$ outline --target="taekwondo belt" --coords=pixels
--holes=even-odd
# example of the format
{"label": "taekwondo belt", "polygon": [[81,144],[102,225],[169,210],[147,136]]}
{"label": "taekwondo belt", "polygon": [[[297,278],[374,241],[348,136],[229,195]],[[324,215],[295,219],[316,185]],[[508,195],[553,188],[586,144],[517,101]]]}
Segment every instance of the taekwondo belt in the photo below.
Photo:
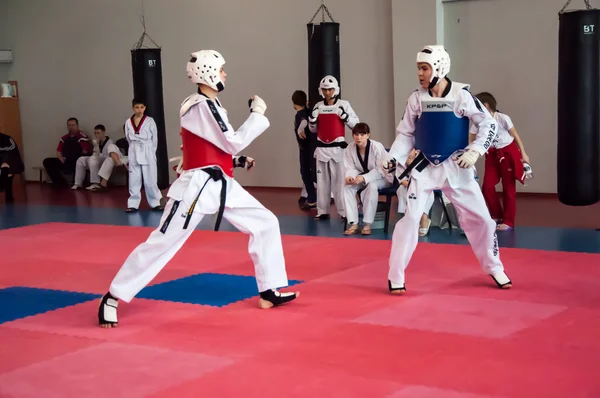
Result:
{"label": "taekwondo belt", "polygon": [[[211,179],[215,181],[221,181],[220,204],[217,219],[215,226],[215,231],[218,231],[223,216],[226,199],[227,185],[222,170],[218,168],[204,168],[203,171],[209,174],[210,178],[206,180],[206,181],[199,193],[193,202],[187,214],[183,229],[187,229],[193,213],[196,204],[205,186]],[[173,205],[171,211],[160,230],[164,235],[170,223],[178,208],[180,201],[176,201]]]}
{"label": "taekwondo belt", "polygon": [[349,145],[348,144],[346,141],[327,143],[322,142],[324,141],[317,140],[317,147],[340,147],[344,149],[345,148]]}
{"label": "taekwondo belt", "polygon": [[189,223],[193,214],[194,209],[197,202],[198,201],[203,190],[206,185],[211,179],[215,181],[221,181],[220,204],[214,231],[218,231],[221,223],[224,211],[226,199],[227,185],[222,169],[209,167],[209,168],[200,169],[205,172],[211,177],[207,180],[192,204],[189,210],[184,224],[183,229],[187,229]]}
{"label": "taekwondo belt", "polygon": [[406,167],[406,168],[398,178],[398,181],[401,181],[410,174],[413,169],[415,169],[420,172],[421,171],[428,165],[430,164],[430,163],[422,152],[420,152],[411,163],[411,164]]}

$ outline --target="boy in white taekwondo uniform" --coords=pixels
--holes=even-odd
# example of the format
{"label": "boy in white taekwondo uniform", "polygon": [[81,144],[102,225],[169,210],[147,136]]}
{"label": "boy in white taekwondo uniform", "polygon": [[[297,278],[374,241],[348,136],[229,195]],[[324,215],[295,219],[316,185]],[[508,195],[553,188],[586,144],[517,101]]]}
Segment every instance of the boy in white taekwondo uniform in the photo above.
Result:
{"label": "boy in white taekwondo uniform", "polygon": [[90,182],[91,184],[88,190],[92,190],[94,186],[100,184],[100,180],[99,171],[103,163],[110,155],[110,154],[116,147],[111,139],[105,133],[106,130],[104,125],[100,124],[94,127],[94,134],[96,138],[93,141],[93,154],[90,156],[83,156],[79,157],[76,163],[75,180],[74,184],[71,189],[76,190],[82,187],[86,175],[86,171],[90,169]]}
{"label": "boy in white taekwondo uniform", "polygon": [[328,75],[321,80],[319,89],[321,96],[325,99],[316,104],[309,119],[309,127],[310,131],[317,134],[317,146],[315,150],[315,155],[317,166],[317,214],[315,218],[321,220],[329,218],[331,195],[332,193],[337,210],[341,217],[345,217],[343,190],[344,171],[343,160],[343,151],[348,145],[345,140],[345,129],[346,125],[351,129],[360,121],[348,101],[337,98],[340,90],[336,77]]}
{"label": "boy in white taekwondo uniform", "polygon": [[265,309],[283,304],[295,299],[299,293],[280,293],[275,289],[288,285],[278,219],[233,179],[233,156],[245,148],[269,127],[269,121],[264,115],[266,108],[264,101],[256,95],[249,102],[251,113],[245,122],[236,132],[228,121],[227,113],[215,96],[224,89],[226,75],[223,69],[224,59],[217,51],[203,50],[192,54],[186,69],[190,80],[199,87],[198,92],[184,100],[180,113],[183,154],[182,173],[169,190],[169,199],[158,228],[152,232],[147,241],[138,246],[130,255],[112,282],[109,291],[102,297],[98,314],[100,326],[107,328],[117,326],[117,299],[128,302],[153,279],[182,246],[206,214],[218,213],[216,231],[223,216],[240,231],[250,235],[249,253],[254,264],[256,279],[260,295],[259,307]]}
{"label": "boy in white taekwondo uniform", "polygon": [[360,122],[355,125],[352,132],[354,142],[350,143],[344,151],[345,181],[344,189],[345,207],[349,227],[343,234],[352,235],[358,233],[358,217],[357,192],[362,189],[361,198],[363,213],[363,227],[361,231],[362,235],[369,235],[377,208],[379,193],[379,189],[391,186],[394,176],[388,173],[384,174],[379,166],[387,159],[387,153],[384,146],[380,142],[370,139],[370,127],[365,123]]}
{"label": "boy in white taekwondo uniform", "polygon": [[146,107],[143,101],[139,99],[135,99],[131,102],[135,113],[125,123],[125,135],[129,145],[128,155],[129,181],[129,192],[130,196],[127,205],[127,212],[133,212],[137,211],[141,200],[141,194],[142,178],[148,203],[153,210],[162,210],[161,201],[162,195],[157,185],[157,159],[156,154],[158,142],[157,131],[157,127],[153,118],[144,114]]}
{"label": "boy in white taekwondo uniform", "polygon": [[[418,226],[426,204],[434,189],[440,189],[453,203],[457,211],[461,225],[483,270],[492,277],[500,288],[510,288],[512,283],[506,274],[500,258],[495,223],[490,216],[479,186],[474,177],[473,167],[479,157],[485,154],[490,147],[496,135],[496,122],[482,105],[468,90],[468,85],[450,81],[446,76],[450,69],[450,58],[443,46],[436,45],[425,47],[417,56],[418,76],[421,87],[410,94],[403,118],[397,128],[395,141],[390,150],[390,161],[383,166],[390,169],[396,162],[404,166],[413,148],[420,153],[406,169],[410,174],[406,215],[395,225],[389,267],[388,285],[390,292],[401,295],[405,292],[405,270],[418,243]],[[469,145],[469,120],[479,128],[475,138]]]}

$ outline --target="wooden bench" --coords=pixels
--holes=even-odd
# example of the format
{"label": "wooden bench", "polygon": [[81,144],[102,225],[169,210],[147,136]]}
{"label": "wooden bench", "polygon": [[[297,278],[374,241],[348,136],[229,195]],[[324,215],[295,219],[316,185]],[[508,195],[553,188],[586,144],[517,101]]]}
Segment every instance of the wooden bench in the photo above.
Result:
{"label": "wooden bench", "polygon": [[33,170],[37,170],[39,173],[39,181],[40,183],[44,183],[46,182],[45,177],[45,168],[42,166],[33,166],[32,168]]}

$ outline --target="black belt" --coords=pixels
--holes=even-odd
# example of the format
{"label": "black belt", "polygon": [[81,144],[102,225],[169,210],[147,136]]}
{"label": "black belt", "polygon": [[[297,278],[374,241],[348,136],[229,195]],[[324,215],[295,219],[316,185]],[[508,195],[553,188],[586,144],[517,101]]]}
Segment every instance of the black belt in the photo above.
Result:
{"label": "black belt", "polygon": [[220,205],[214,230],[218,232],[221,223],[224,211],[226,199],[227,185],[224,175],[222,170],[218,168],[203,168],[201,170],[207,173],[211,178],[207,180],[192,204],[189,210],[184,224],[183,229],[187,229],[187,227],[190,221],[196,204],[199,199],[201,194],[203,190],[206,185],[211,179],[215,181],[221,181],[222,185],[220,195]]}
{"label": "black belt", "polygon": [[415,169],[420,172],[421,171],[428,165],[431,163],[426,159],[426,158],[422,151],[420,152],[411,163],[411,164],[406,167],[406,168],[398,178],[398,181],[402,181],[405,177],[409,175],[412,170]]}
{"label": "black belt", "polygon": [[346,148],[348,145],[348,143],[344,141],[339,142],[325,143],[323,141],[317,140],[317,147],[337,147]]}

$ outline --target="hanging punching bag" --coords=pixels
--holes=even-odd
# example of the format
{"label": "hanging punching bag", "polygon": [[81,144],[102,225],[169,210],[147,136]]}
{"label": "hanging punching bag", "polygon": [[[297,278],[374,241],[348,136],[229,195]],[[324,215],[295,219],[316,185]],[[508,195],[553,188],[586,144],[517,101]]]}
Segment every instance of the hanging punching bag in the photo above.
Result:
{"label": "hanging punching bag", "polygon": [[322,22],[319,24],[313,24],[312,22],[307,24],[308,42],[308,58],[309,62],[308,79],[308,89],[309,103],[310,107],[321,100],[322,98],[319,92],[319,84],[322,78],[327,75],[335,76],[341,88],[340,60],[339,23],[333,22]]}
{"label": "hanging punching bag", "polygon": [[169,171],[165,121],[163,101],[162,71],[161,60],[161,48],[140,48],[131,50],[132,63],[133,85],[134,97],[139,98],[145,102],[146,108],[145,114],[153,118],[156,122],[158,134],[157,161],[157,184],[160,190],[169,187]]}
{"label": "hanging punching bag", "polygon": [[558,105],[557,176],[558,197],[561,203],[572,206],[585,206],[594,204],[600,201],[600,125],[599,121],[600,105],[599,95],[600,91],[600,53],[598,33],[600,18],[600,10],[591,10],[588,3],[588,10],[583,10],[564,12],[564,7],[559,14],[559,53],[558,76]]}

